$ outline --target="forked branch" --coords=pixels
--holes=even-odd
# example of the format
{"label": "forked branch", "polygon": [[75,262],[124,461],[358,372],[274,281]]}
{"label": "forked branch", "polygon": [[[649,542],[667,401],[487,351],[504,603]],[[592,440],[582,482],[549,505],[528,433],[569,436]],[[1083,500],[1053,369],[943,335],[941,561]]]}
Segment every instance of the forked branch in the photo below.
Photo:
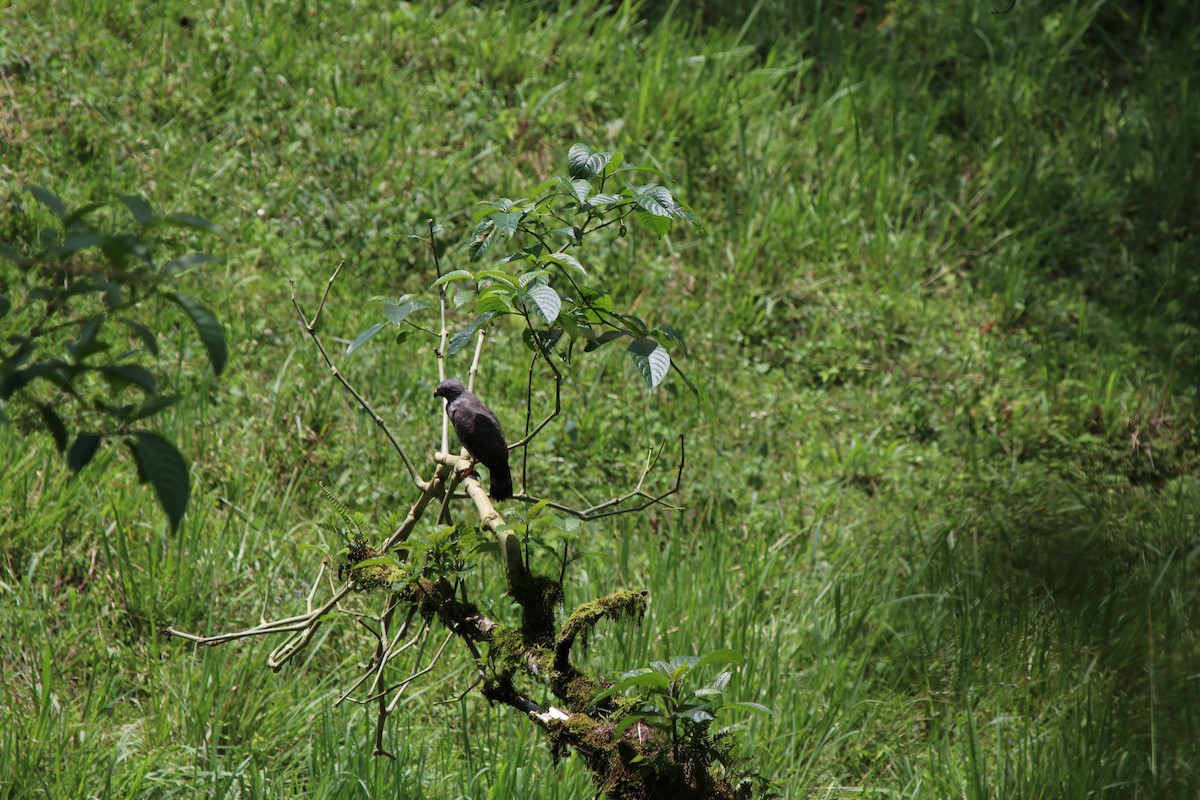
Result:
{"label": "forked branch", "polygon": [[366,399],[353,387],[331,359],[316,331],[316,325],[332,287],[345,261],[342,261],[328,280],[322,299],[312,319],[308,319],[298,303],[295,291],[295,280],[290,281],[292,303],[303,327],[312,339],[331,373],[355,399],[387,437],[405,465],[414,484],[421,489],[426,488],[418,474],[416,469],[404,450],[388,427],[385,420],[377,413]]}
{"label": "forked branch", "polygon": [[[680,454],[674,484],[669,490],[656,495],[648,492],[643,488],[647,477],[657,464],[662,454],[663,447],[649,451],[635,487],[628,492],[582,510],[577,509],[551,501],[546,501],[546,506],[586,521],[640,511],[652,505],[661,505],[671,510],[677,510],[681,508],[667,503],[664,500],[680,491],[685,463],[685,437],[680,435]],[[623,507],[618,507],[635,498],[642,498],[642,503]],[[535,502],[542,502],[537,498],[524,495],[519,495],[518,499]]]}

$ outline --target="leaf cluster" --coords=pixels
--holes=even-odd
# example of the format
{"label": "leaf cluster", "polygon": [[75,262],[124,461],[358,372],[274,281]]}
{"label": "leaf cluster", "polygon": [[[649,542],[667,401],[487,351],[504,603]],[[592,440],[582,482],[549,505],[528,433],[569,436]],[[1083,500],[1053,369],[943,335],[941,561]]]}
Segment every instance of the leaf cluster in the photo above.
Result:
{"label": "leaf cluster", "polygon": [[216,256],[192,251],[161,260],[165,232],[181,230],[222,235],[220,229],[208,220],[187,213],[160,215],[141,197],[125,194],[118,199],[133,221],[128,230],[106,231],[91,218],[104,203],[92,203],[73,209],[45,187],[30,186],[28,192],[52,213],[57,223],[24,253],[12,245],[0,243],[0,254],[17,267],[15,276],[6,268],[0,290],[0,323],[4,345],[0,355],[0,424],[17,424],[23,431],[40,430],[50,434],[72,471],[78,472],[91,462],[103,444],[124,443],[135,461],[140,481],[150,483],[173,528],[178,526],[189,500],[190,480],[186,461],[171,441],[142,427],[180,399],[178,395],[162,391],[162,382],[151,368],[161,355],[159,340],[163,328],[151,306],[175,306],[190,320],[206,352],[213,372],[220,375],[229,359],[224,329],[216,315],[198,300],[175,289],[178,277],[198,266],[219,260]]}
{"label": "leaf cluster", "polygon": [[[447,341],[446,356],[460,352],[477,332],[506,316],[521,320],[524,344],[537,356],[548,357],[552,352],[569,364],[578,345],[586,354],[619,340],[649,388],[656,388],[672,368],[694,392],[696,388],[673,360],[668,345],[687,355],[684,337],[670,325],[651,323],[635,315],[616,311],[610,293],[592,284],[592,275],[571,249],[579,248],[590,234],[611,227],[624,237],[630,220],[661,239],[676,221],[698,224],[695,214],[662,184],[638,182],[648,175],[666,178],[657,168],[627,164],[619,151],[600,152],[580,143],[568,149],[566,174],[545,180],[526,198],[501,198],[481,203],[466,247],[469,263],[486,265],[476,269],[459,268],[439,275],[430,287],[449,294],[453,308],[474,307],[477,317]],[[364,330],[347,349],[351,353],[388,326],[401,327],[400,341],[419,328],[411,317],[432,304],[406,294],[397,301],[383,301],[385,319]]]}

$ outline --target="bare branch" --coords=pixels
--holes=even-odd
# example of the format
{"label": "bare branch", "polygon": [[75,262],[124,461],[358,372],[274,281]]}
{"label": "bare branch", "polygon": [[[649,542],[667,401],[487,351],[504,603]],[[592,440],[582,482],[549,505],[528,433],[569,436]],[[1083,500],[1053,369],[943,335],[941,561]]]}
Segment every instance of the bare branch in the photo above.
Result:
{"label": "bare branch", "polygon": [[[523,448],[555,418],[561,413],[561,376],[559,372],[552,367],[554,373],[555,387],[555,405],[553,411],[535,427],[532,431],[528,431],[528,414],[531,413],[527,411],[527,433],[525,437],[509,446],[510,452],[518,448]],[[524,462],[523,464],[523,479],[524,477]]]}
{"label": "bare branch", "polygon": [[[327,281],[327,283],[317,310],[311,321],[304,321],[310,333],[315,329],[319,316],[324,307],[335,281],[346,261],[342,260]],[[293,283],[293,302],[294,300],[294,281]]]}
{"label": "bare branch", "polygon": [[[445,363],[445,358],[448,336],[446,298],[446,284],[439,284],[440,323],[439,344],[435,353],[438,372],[439,382],[446,380]],[[434,259],[437,277],[441,279],[440,259],[436,249],[434,223],[432,218],[427,221],[430,233],[430,249]],[[443,413],[442,420],[441,451],[447,452],[449,448],[449,424],[448,417]]]}
{"label": "bare branch", "polygon": [[[413,482],[420,490],[425,488],[413,464],[383,419],[368,402],[348,381],[331,359],[316,331],[315,325],[317,317],[315,315],[310,322],[298,304],[295,291],[295,280],[291,281],[291,301],[305,329],[316,345],[319,352],[332,374],[357,401],[387,437],[407,468]],[[320,314],[333,282],[341,268],[341,263],[330,278],[320,305],[317,311],[317,316]]]}
{"label": "bare branch", "polygon": [[[415,645],[424,632],[425,625],[421,631],[403,645],[396,647],[394,642],[390,649],[383,647],[383,637],[364,624],[375,636],[377,640],[377,648],[372,661],[366,667],[363,674],[333,703],[335,707],[341,704],[351,696],[363,683],[374,675],[378,676],[383,665],[392,658]],[[415,614],[415,609],[411,608],[404,624],[397,635],[396,641],[406,632]]]}
{"label": "bare branch", "polygon": [[414,681],[431,671],[437,664],[450,641],[455,637],[455,632],[451,629],[429,663],[426,667],[414,672],[398,684],[388,688],[385,692],[381,693],[381,698],[391,692],[397,692],[387,706],[388,713],[393,712],[408,686]]}
{"label": "bare branch", "polygon": [[482,326],[478,331],[475,350],[471,365],[468,372],[468,379],[467,386],[470,391],[474,391],[474,385],[482,353],[485,336],[485,330]]}
{"label": "bare branch", "polygon": [[[271,621],[263,621],[258,625],[244,630],[207,636],[193,634],[170,627],[164,629],[163,634],[203,645],[211,646],[241,639],[283,633],[292,634],[268,656],[268,666],[276,671],[310,643],[325,616],[339,606],[340,601],[353,590],[353,581],[347,581],[333,591],[331,598],[319,607],[313,607],[316,588],[327,566],[323,562],[306,601],[308,611],[304,614]],[[386,552],[406,541],[431,500],[441,495],[451,468],[442,466],[438,468],[414,503],[405,519],[387,539],[380,550]]]}
{"label": "bare branch", "polygon": [[[518,590],[528,585],[530,577],[521,554],[520,543],[517,536],[513,534],[483,488],[477,475],[471,473],[462,477],[462,484],[468,495],[472,500],[479,516],[480,524],[491,531],[499,543],[509,589],[519,598],[521,594]],[[470,463],[466,457],[442,452],[434,455],[435,460],[441,465],[461,474],[463,462]]]}
{"label": "bare branch", "polygon": [[[679,510],[680,507],[663,502],[667,498],[677,493],[680,489],[685,463],[685,437],[681,434],[680,439],[681,450],[675,482],[671,489],[658,495],[652,495],[642,489],[645,479],[656,463],[661,453],[661,449],[649,452],[645,464],[634,489],[626,493],[583,510],[576,509],[553,502],[547,502],[547,507],[566,513],[586,521],[640,511],[652,505],[661,505],[671,510]],[[643,503],[623,508],[613,508],[635,497],[645,498]],[[532,503],[541,502],[541,499],[534,496],[522,494],[513,497],[515,499]]]}

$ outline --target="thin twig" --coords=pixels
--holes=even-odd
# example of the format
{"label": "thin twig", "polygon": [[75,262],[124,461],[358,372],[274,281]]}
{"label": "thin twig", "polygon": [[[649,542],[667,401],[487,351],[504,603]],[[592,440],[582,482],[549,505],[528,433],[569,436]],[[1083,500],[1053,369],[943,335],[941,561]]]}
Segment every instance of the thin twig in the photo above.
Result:
{"label": "thin twig", "polygon": [[510,451],[526,446],[529,443],[554,419],[561,413],[561,402],[560,398],[561,380],[561,376],[558,371],[551,367],[555,374],[555,405],[554,410],[523,438],[508,447]]}
{"label": "thin twig", "polygon": [[[331,291],[333,285],[346,261],[342,260],[327,281],[327,283],[317,310],[311,321],[304,321],[311,334],[316,324]],[[294,281],[293,283],[293,302],[294,300]]]}
{"label": "thin twig", "polygon": [[[377,669],[417,644],[424,632],[426,626],[423,626],[422,631],[399,647],[392,647],[384,658],[369,665],[362,676],[357,679],[353,685],[344,692],[334,703],[335,708],[349,698],[354,702],[361,702],[350,697],[363,683],[374,675],[379,676]],[[412,608],[404,626],[409,625],[416,608]],[[370,692],[375,690],[374,684]]]}
{"label": "thin twig", "polygon": [[330,279],[316,315],[310,322],[300,307],[295,292],[295,282],[291,280],[291,301],[306,331],[314,342],[331,373],[356,400],[385,434],[409,471],[410,477],[415,485],[422,490],[426,488],[418,474],[415,467],[383,419],[370,404],[348,381],[331,359],[315,329],[315,322],[323,307],[333,281],[341,267],[340,263],[338,268]]}
{"label": "thin twig", "polygon": [[478,331],[475,351],[473,357],[471,365],[468,372],[468,389],[474,392],[474,385],[481,357],[486,332],[484,328],[480,328]]}
{"label": "thin twig", "polygon": [[[679,507],[663,502],[668,497],[677,493],[680,489],[685,463],[684,436],[680,436],[681,451],[677,474],[673,487],[662,494],[653,495],[641,489],[646,477],[657,461],[658,456],[652,452],[648,458],[634,489],[622,495],[603,502],[581,511],[555,502],[546,502],[547,507],[564,512],[585,521],[640,511],[652,505],[662,505],[671,510],[679,510]],[[608,511],[604,510],[621,504],[635,497],[645,498],[645,502],[638,505]],[[513,498],[527,502],[542,502],[539,498],[522,494]]]}
{"label": "thin twig", "polygon": [[395,686],[391,687],[388,691],[397,691],[397,693],[388,704],[387,709],[390,714],[402,698],[406,689],[412,682],[428,673],[436,666],[449,642],[454,638],[455,634],[451,629],[427,666],[419,671],[415,672]]}
{"label": "thin twig", "polygon": [[[439,337],[439,345],[435,352],[439,379],[439,383],[446,379],[445,364],[445,357],[448,337],[446,295],[446,284],[439,284],[439,298],[441,327]],[[432,218],[427,221],[430,233],[430,249],[433,256],[437,278],[441,278],[440,260],[436,248],[435,239],[434,222]],[[449,421],[447,415],[443,414],[442,419],[441,452],[448,452],[449,446]]]}

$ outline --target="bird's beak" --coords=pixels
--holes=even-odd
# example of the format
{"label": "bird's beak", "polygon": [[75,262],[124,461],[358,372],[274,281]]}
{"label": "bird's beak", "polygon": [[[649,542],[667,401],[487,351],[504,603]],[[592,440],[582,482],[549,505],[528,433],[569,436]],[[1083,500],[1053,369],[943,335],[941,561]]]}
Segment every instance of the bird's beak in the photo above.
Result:
{"label": "bird's beak", "polygon": [[433,395],[439,397],[443,396],[442,395],[439,389],[435,388],[433,391]]}

